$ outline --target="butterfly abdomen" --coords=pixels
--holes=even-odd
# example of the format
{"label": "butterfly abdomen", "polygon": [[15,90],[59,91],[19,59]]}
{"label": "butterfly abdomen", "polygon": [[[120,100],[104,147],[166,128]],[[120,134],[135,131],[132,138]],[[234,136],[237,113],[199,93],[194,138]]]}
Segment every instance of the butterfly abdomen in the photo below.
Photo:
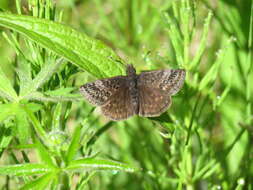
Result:
{"label": "butterfly abdomen", "polygon": [[138,107],[139,101],[138,99],[139,95],[138,97],[137,81],[137,75],[136,75],[132,77],[130,77],[129,84],[130,99],[131,103],[132,104],[134,109],[134,113],[137,114],[138,112]]}

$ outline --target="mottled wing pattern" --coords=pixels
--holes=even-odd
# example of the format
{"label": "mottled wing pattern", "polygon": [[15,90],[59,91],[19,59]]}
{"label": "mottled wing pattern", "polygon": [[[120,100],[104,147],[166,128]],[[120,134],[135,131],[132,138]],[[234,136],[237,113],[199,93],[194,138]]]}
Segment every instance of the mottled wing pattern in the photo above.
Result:
{"label": "mottled wing pattern", "polygon": [[146,72],[141,73],[138,78],[138,84],[137,84],[139,95],[139,115],[144,116],[153,117],[158,116],[162,113],[167,110],[171,103],[171,99],[170,96],[175,94],[179,91],[183,84],[185,76],[185,70],[173,70],[165,69],[167,70],[162,70]]}
{"label": "mottled wing pattern", "polygon": [[142,72],[139,76],[138,83],[143,86],[147,86],[151,88],[157,88],[167,92],[167,94],[172,95],[176,94],[181,88],[184,82],[185,76],[185,70],[181,69],[165,69],[163,70],[152,71],[146,72]]}
{"label": "mottled wing pattern", "polygon": [[121,120],[126,119],[131,116],[132,116],[137,113],[136,112],[137,108],[135,107],[138,106],[131,101],[130,89],[128,84],[121,86],[121,87],[119,91],[118,91],[110,97],[108,102],[105,105],[101,106],[102,113],[109,118],[113,120]]}
{"label": "mottled wing pattern", "polygon": [[157,88],[151,88],[147,86],[140,86],[139,89],[139,113],[137,113],[141,116],[150,117],[160,116],[159,115],[167,110],[171,103],[171,101],[170,96],[163,91]]}
{"label": "mottled wing pattern", "polygon": [[127,77],[125,76],[116,76],[118,77],[114,77],[105,79],[98,80],[94,82],[88,83],[80,87],[80,91],[83,96],[88,100],[88,102],[96,106],[101,106],[106,104],[109,100],[111,96],[118,93],[119,89],[126,84],[127,80]]}

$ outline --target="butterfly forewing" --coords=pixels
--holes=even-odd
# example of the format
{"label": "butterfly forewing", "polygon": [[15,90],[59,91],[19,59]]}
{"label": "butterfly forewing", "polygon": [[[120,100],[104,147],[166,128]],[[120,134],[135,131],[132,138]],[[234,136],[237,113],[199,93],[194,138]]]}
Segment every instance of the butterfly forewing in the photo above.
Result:
{"label": "butterfly forewing", "polygon": [[117,93],[121,88],[123,86],[125,86],[127,79],[127,77],[125,76],[116,76],[118,77],[114,77],[105,79],[98,80],[94,82],[88,83],[80,87],[80,91],[83,95],[88,101],[90,103],[96,106],[101,106],[105,104],[109,101],[110,97]]}
{"label": "butterfly forewing", "polygon": [[118,91],[110,97],[108,101],[105,105],[101,106],[102,113],[109,118],[113,120],[122,120],[134,115],[135,114],[137,109],[135,104],[131,101],[130,89],[127,83],[126,85],[121,86],[120,90]]}
{"label": "butterfly forewing", "polygon": [[144,72],[139,75],[137,84],[139,96],[139,116],[147,116],[151,117],[158,116],[162,113],[165,112],[170,105],[171,104],[171,100],[170,96],[176,94],[181,88],[184,81],[185,75],[185,70],[171,70],[167,69],[165,70],[160,70],[156,71]]}
{"label": "butterfly forewing", "polygon": [[181,88],[183,84],[185,76],[185,70],[181,69],[175,69],[177,70],[171,69],[165,69],[163,70],[151,71],[147,72],[143,72],[139,75],[138,84],[138,85],[147,86],[151,88],[158,88],[163,91],[166,91],[167,94],[172,95],[176,94]]}

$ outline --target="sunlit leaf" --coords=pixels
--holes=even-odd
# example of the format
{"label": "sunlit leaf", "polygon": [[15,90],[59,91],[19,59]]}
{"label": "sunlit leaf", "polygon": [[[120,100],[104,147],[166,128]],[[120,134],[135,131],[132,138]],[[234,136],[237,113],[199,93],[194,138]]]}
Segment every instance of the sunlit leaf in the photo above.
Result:
{"label": "sunlit leaf", "polygon": [[56,176],[55,177],[56,173],[51,172],[53,173],[49,173],[37,178],[37,179],[34,180],[24,185],[21,189],[22,190],[32,190],[30,189],[39,190],[43,190],[50,185],[50,181],[52,181]]}
{"label": "sunlit leaf", "polygon": [[76,154],[79,147],[80,146],[79,143],[81,135],[81,126],[77,126],[75,129],[74,134],[73,134],[71,142],[68,148],[67,155],[66,154],[67,160],[67,162],[69,162],[74,159],[75,154]]}
{"label": "sunlit leaf", "polygon": [[0,66],[0,96],[7,98],[10,100],[14,100],[17,99],[17,95],[15,91],[12,86],[11,82],[10,81],[5,75]]}
{"label": "sunlit leaf", "polygon": [[112,49],[104,45],[102,42],[92,38],[66,25],[50,21],[45,19],[41,19],[29,16],[19,15],[4,13],[0,12],[0,25],[11,29],[23,34],[24,35],[42,46],[54,52],[63,57],[95,76],[100,77],[107,77],[116,75],[120,75],[125,73],[123,64],[118,63],[123,61],[116,55]]}
{"label": "sunlit leaf", "polygon": [[132,172],[137,171],[138,169],[127,164],[122,163],[114,161],[108,160],[99,159],[91,158],[85,158],[83,159],[71,161],[69,165],[66,168],[66,170],[83,171],[103,170],[119,171]]}
{"label": "sunlit leaf", "polygon": [[48,173],[49,172],[54,171],[54,169],[45,164],[19,164],[17,165],[12,165],[0,166],[0,174],[3,175],[20,176],[28,176],[38,174]]}

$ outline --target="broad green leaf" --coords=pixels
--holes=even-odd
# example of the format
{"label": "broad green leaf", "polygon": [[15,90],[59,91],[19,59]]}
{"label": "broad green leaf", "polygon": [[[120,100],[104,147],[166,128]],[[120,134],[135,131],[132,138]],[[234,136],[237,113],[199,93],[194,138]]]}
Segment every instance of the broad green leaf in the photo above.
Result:
{"label": "broad green leaf", "polygon": [[68,164],[72,159],[73,161],[74,157],[76,154],[80,145],[79,145],[81,133],[81,126],[77,126],[75,129],[74,134],[73,134],[71,142],[68,148],[67,155],[66,154],[67,160]]}
{"label": "broad green leaf", "polygon": [[51,172],[53,173],[49,173],[37,178],[37,179],[26,184],[20,189],[23,190],[29,190],[33,189],[38,190],[42,190],[47,189],[48,185],[50,185],[50,181],[51,181],[55,178],[57,173],[55,172]]}
{"label": "broad green leaf", "polygon": [[69,170],[80,171],[84,170],[88,171],[101,170],[122,171],[129,172],[133,172],[138,170],[137,168],[130,166],[127,164],[122,163],[114,161],[101,159],[89,158],[85,158],[83,159],[71,161],[69,165],[64,169]]}
{"label": "broad green leaf", "polygon": [[17,95],[11,84],[10,80],[7,78],[1,68],[0,66],[0,96],[4,97],[10,100],[14,100],[17,99]]}
{"label": "broad green leaf", "polygon": [[5,13],[0,13],[0,25],[8,28],[18,32],[24,35],[31,40],[52,51],[65,58],[79,67],[85,70],[91,74],[97,77],[108,77],[117,75],[121,75],[125,73],[123,64],[118,63],[123,61],[117,56],[113,50],[102,43],[102,42],[92,38],[66,25],[55,22],[49,20],[36,18],[35,17]]}
{"label": "broad green leaf", "polygon": [[19,176],[28,176],[38,174],[48,173],[49,172],[53,171],[55,170],[47,165],[43,164],[18,164],[16,165],[12,165],[0,166],[0,175],[4,175]]}

